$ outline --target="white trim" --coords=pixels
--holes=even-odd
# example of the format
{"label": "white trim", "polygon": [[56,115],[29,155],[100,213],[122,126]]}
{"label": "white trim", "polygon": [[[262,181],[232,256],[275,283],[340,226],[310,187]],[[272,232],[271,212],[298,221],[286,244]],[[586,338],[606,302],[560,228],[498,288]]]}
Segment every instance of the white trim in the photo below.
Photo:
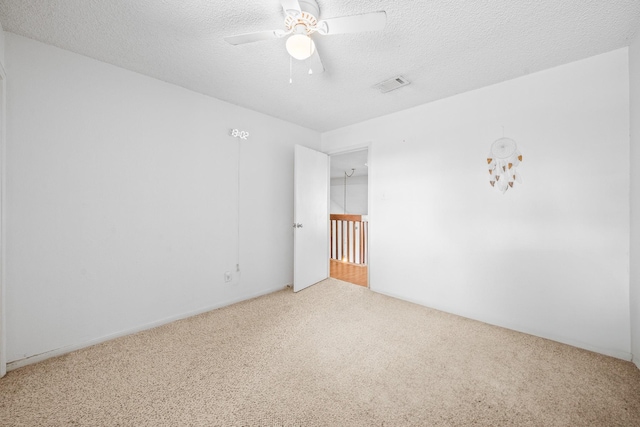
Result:
{"label": "white trim", "polygon": [[6,296],[5,276],[6,268],[6,228],[5,224],[6,216],[5,212],[6,200],[6,99],[6,93],[7,89],[6,80],[6,73],[3,65],[0,61],[0,92],[1,113],[0,116],[0,378],[4,376],[7,370],[6,349],[6,306],[5,302]]}
{"label": "white trim", "polygon": [[[330,220],[331,210],[331,201],[330,197],[331,187],[331,163],[330,156],[325,153],[326,157],[326,219]],[[325,240],[326,242],[326,267],[325,280],[330,278],[331,249],[331,226],[330,221],[327,222],[327,226],[325,234],[326,236]]]}
{"label": "white trim", "polygon": [[254,293],[247,296],[240,297],[182,314],[169,317],[129,329],[107,335],[84,342],[60,348],[10,362],[6,365],[8,371],[14,370],[25,366],[43,361],[50,358],[59,356],[104,342],[143,331],[161,326],[175,321],[191,317],[240,302],[248,300],[269,294],[285,289],[292,286],[288,284],[281,287],[273,288]]}
{"label": "white trim", "polygon": [[632,357],[631,353],[623,351],[602,348],[574,340],[552,334],[543,334],[513,325],[491,320],[481,320],[473,316],[473,314],[468,312],[464,313],[450,311],[445,308],[440,308],[429,305],[423,301],[399,295],[392,292],[373,291],[380,294],[419,305],[425,307],[464,318],[469,319],[490,325],[507,329],[513,331],[553,341],[563,344],[624,360],[631,361]]}
{"label": "white trim", "polygon": [[371,148],[372,144],[371,142],[365,142],[363,143],[357,144],[345,147],[338,148],[330,151],[326,151],[325,154],[332,156],[337,155],[348,154],[354,152],[367,150]]}

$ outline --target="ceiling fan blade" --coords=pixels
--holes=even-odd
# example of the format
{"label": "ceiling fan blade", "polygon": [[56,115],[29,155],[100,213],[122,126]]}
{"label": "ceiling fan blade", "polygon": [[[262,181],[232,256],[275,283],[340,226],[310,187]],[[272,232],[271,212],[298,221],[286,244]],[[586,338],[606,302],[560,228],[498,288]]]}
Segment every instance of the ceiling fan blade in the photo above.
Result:
{"label": "ceiling fan blade", "polygon": [[319,74],[325,71],[324,67],[321,60],[317,48],[317,44],[313,54],[306,60],[306,64],[309,68],[309,74]]}
{"label": "ceiling fan blade", "polygon": [[295,16],[301,13],[301,8],[299,3],[298,0],[281,0],[281,2],[285,15],[290,15]]}
{"label": "ceiling fan blade", "polygon": [[329,35],[361,32],[383,30],[386,24],[386,12],[381,11],[357,15],[333,18],[320,21],[317,26],[317,32],[323,35]]}
{"label": "ceiling fan blade", "polygon": [[272,39],[278,38],[282,37],[288,33],[280,30],[270,30],[268,31],[264,31],[242,34],[233,36],[229,36],[224,38],[227,42],[233,45],[237,45]]}

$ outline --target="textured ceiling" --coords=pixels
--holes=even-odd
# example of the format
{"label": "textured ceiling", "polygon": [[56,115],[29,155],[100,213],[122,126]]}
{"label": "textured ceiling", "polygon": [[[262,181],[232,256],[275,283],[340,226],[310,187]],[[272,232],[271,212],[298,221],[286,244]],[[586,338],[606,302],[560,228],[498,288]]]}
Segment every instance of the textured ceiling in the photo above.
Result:
{"label": "textured ceiling", "polygon": [[[0,0],[0,20],[5,30],[47,43],[320,131],[326,131],[530,73],[626,46],[640,25],[640,0],[489,0],[466,1],[434,0],[319,0],[320,19],[383,10],[387,11],[387,27],[379,32],[314,37],[327,71],[309,76],[302,64],[293,61],[293,84],[289,84],[289,57],[284,48],[285,38],[237,46],[227,44],[222,37],[241,33],[282,28],[284,16],[279,0],[254,0],[232,1],[199,0]],[[386,94],[373,89],[373,84],[403,74],[412,84]]]}

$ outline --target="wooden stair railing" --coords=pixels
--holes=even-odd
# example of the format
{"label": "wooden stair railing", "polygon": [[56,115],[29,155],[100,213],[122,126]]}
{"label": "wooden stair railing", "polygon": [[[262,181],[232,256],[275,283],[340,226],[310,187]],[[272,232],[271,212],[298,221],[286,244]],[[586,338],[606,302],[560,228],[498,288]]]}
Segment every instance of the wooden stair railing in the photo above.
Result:
{"label": "wooden stair railing", "polygon": [[366,265],[368,252],[368,221],[362,221],[362,215],[344,214],[330,214],[331,230],[330,236],[331,240],[331,259],[357,264]]}

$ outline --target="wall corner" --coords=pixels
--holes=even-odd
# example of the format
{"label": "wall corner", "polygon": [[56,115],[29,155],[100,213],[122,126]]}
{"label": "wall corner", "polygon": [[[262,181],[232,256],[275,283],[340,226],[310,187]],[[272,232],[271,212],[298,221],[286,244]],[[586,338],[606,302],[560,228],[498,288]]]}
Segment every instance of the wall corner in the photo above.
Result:
{"label": "wall corner", "polygon": [[630,270],[629,274],[630,280],[629,286],[631,346],[632,360],[636,366],[640,368],[640,59],[640,27],[629,45],[629,80],[630,94],[629,98],[630,108],[630,218]]}
{"label": "wall corner", "polygon": [[6,175],[5,158],[6,132],[6,95],[5,36],[1,23],[0,25],[0,378],[6,374],[6,322],[5,297],[6,293],[5,278],[5,237],[6,233],[4,224],[5,216],[5,189]]}
{"label": "wall corner", "polygon": [[6,70],[5,61],[5,34],[2,26],[0,22],[0,66],[1,68]]}

